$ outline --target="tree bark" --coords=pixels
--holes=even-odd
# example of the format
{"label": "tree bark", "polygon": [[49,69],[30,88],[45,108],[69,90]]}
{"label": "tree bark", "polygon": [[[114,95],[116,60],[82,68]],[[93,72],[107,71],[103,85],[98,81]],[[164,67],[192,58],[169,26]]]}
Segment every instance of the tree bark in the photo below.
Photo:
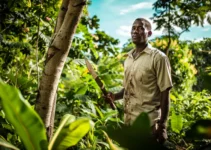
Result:
{"label": "tree bark", "polygon": [[[58,85],[62,70],[63,70],[64,64],[69,52],[70,46],[71,48],[72,39],[81,16],[83,7],[86,3],[86,1],[82,0],[63,0],[62,6],[59,15],[57,19],[57,25],[55,28],[55,35],[49,48],[47,53],[44,70],[40,81],[40,85],[38,91],[36,106],[35,108],[38,113],[41,117],[44,123],[47,130],[47,135],[49,136],[53,135],[49,132],[52,132],[51,127],[52,118],[54,115],[54,110],[56,102],[56,98],[55,98]],[[52,137],[48,137],[49,139]]]}
{"label": "tree bark", "polygon": [[[59,11],[56,23],[54,30],[54,33],[52,39],[54,39],[54,38],[61,27],[65,17],[67,10],[68,10],[69,0],[63,0],[62,3],[61,8],[60,6],[60,11]],[[57,95],[57,91],[54,98],[54,100],[52,110],[50,118],[50,124],[48,128],[47,129],[47,137],[49,138],[49,142],[51,139],[53,134],[54,124],[55,113],[56,107]]]}
{"label": "tree bark", "polygon": [[57,33],[62,25],[63,22],[67,11],[68,9],[69,0],[63,0],[62,3],[62,5],[61,5],[59,13],[57,18],[56,25],[54,31],[54,33]]}

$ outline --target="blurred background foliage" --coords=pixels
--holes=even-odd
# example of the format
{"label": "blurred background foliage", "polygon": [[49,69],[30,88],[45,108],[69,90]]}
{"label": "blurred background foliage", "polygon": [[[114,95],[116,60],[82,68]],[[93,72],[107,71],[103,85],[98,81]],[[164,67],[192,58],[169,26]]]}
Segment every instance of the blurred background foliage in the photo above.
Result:
{"label": "blurred background foliage", "polygon": [[[166,53],[167,50],[172,69],[172,74],[174,86],[171,92],[171,109],[168,126],[169,141],[175,146],[175,149],[195,149],[210,143],[210,140],[206,138],[198,140],[188,138],[186,133],[197,120],[206,119],[211,119],[211,67],[211,38],[204,38],[201,42],[179,40],[179,36],[184,32],[188,31],[192,24],[202,25],[206,19],[210,23],[210,16],[207,16],[207,12],[210,12],[210,1],[183,1],[169,0],[165,1],[161,0],[157,0],[154,4],[155,13],[152,19],[160,31],[163,27],[166,35],[151,40],[150,44]],[[90,2],[85,9],[79,25],[75,34],[70,52],[60,79],[58,90],[55,121],[55,128],[57,128],[62,116],[69,113],[78,117],[83,116],[89,117],[94,121],[95,125],[92,131],[87,134],[76,146],[70,149],[110,149],[102,130],[110,126],[117,127],[123,124],[123,101],[121,100],[115,103],[117,107],[117,111],[112,110],[103,100],[101,91],[86,68],[83,57],[87,57],[90,61],[109,91],[116,92],[122,88],[122,82],[124,73],[123,64],[126,57],[125,54],[134,47],[130,39],[121,50],[118,46],[119,40],[110,36],[100,29],[99,20],[98,16],[90,16],[87,7],[92,3]],[[0,78],[6,83],[15,86],[20,90],[26,100],[34,107],[40,75],[44,66],[45,54],[51,39],[55,24],[57,14],[62,0],[48,0],[44,1],[32,0],[1,0],[0,5]],[[12,125],[5,119],[5,115],[0,104],[0,133],[6,140],[20,148],[24,149],[17,134],[15,133]],[[182,33],[175,33],[174,26],[182,28]]]}

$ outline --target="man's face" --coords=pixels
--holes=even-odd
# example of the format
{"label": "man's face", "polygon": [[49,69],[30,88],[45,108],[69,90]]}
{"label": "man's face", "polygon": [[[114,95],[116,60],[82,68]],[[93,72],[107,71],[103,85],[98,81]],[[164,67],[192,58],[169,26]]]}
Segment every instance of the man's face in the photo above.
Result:
{"label": "man's face", "polygon": [[148,40],[148,32],[149,32],[144,23],[145,23],[144,21],[140,20],[136,20],[133,24],[132,28],[131,33],[132,40],[134,44],[146,44]]}

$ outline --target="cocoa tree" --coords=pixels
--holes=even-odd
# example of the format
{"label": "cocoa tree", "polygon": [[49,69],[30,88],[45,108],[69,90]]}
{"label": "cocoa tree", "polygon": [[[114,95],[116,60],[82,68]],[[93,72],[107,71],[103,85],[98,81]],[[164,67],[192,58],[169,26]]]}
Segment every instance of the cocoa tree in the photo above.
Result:
{"label": "cocoa tree", "polygon": [[39,86],[36,105],[35,109],[41,117],[44,123],[47,130],[47,135],[50,140],[53,130],[54,114],[55,114],[56,94],[59,81],[64,64],[69,52],[74,34],[78,23],[82,14],[83,8],[87,1],[84,0],[63,0],[58,16],[53,38],[47,52],[45,63]]}

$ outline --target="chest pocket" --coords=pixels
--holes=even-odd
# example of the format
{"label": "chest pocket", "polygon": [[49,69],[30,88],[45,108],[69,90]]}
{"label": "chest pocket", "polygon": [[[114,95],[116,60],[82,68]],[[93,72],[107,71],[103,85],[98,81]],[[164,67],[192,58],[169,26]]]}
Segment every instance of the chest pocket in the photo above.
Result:
{"label": "chest pocket", "polygon": [[139,78],[142,84],[151,84],[156,78],[154,71],[150,68],[145,66],[143,66],[143,67],[139,69],[140,74],[141,74]]}

